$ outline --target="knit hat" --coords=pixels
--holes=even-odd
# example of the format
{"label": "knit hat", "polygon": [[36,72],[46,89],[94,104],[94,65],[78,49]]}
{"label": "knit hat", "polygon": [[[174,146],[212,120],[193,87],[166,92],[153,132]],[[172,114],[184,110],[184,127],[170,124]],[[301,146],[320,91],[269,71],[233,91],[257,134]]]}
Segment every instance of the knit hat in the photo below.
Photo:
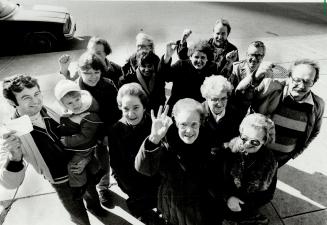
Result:
{"label": "knit hat", "polygon": [[78,84],[73,81],[64,79],[65,80],[60,80],[56,85],[54,89],[54,94],[56,98],[60,103],[61,101],[61,100],[67,93],[72,91],[76,91],[80,92],[81,90]]}

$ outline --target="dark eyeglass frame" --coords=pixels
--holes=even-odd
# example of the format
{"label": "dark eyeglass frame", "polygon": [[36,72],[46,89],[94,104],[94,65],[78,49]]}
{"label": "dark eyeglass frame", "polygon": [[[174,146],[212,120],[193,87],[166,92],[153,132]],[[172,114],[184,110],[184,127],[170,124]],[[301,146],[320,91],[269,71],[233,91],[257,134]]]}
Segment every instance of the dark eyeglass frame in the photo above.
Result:
{"label": "dark eyeglass frame", "polygon": [[248,141],[249,141],[251,145],[255,147],[258,147],[263,144],[258,140],[256,139],[249,139],[245,138],[240,135],[239,138],[240,136],[240,138],[243,142],[243,144],[247,142]]}
{"label": "dark eyeglass frame", "polygon": [[299,79],[295,80],[296,79],[292,76],[290,76],[293,82],[298,85],[298,84],[303,83],[304,86],[308,87],[312,87],[314,85],[314,81],[312,80],[307,80],[307,81],[303,79]]}

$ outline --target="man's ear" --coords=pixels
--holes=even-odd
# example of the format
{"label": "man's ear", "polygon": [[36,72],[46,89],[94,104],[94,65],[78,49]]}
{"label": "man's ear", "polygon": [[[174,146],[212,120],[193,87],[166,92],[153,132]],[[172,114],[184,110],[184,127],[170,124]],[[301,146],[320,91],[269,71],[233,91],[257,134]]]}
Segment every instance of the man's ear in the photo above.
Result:
{"label": "man's ear", "polygon": [[17,108],[17,104],[13,101],[9,99],[7,99],[7,101],[11,106],[15,108],[16,106]]}

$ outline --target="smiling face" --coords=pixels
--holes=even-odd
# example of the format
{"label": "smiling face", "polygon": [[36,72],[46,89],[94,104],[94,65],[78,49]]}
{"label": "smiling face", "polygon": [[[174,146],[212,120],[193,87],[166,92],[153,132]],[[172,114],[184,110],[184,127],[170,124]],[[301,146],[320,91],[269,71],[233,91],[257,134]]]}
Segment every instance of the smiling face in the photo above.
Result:
{"label": "smiling face", "polygon": [[74,113],[79,113],[81,110],[82,106],[82,102],[80,93],[76,92],[76,94],[72,95],[65,95],[61,100],[61,101],[65,107],[67,109],[73,112]]}
{"label": "smiling face", "polygon": [[21,116],[24,115],[33,116],[40,112],[42,108],[43,104],[43,97],[38,87],[36,86],[32,88],[24,88],[20,93],[14,92],[18,104],[16,108]]}
{"label": "smiling face", "polygon": [[253,71],[257,69],[262,61],[264,57],[265,53],[263,48],[261,47],[256,47],[252,45],[251,44],[248,48],[247,53],[247,63],[251,71]]}
{"label": "smiling face", "polygon": [[214,28],[213,33],[213,37],[214,43],[216,47],[222,47],[227,40],[228,36],[228,32],[227,27],[220,23],[218,23]]}
{"label": "smiling face", "polygon": [[249,126],[245,128],[244,127],[240,135],[241,140],[242,138],[244,150],[248,153],[254,153],[258,151],[261,148],[265,141],[265,133],[263,129],[259,129],[251,126]]}
{"label": "smiling face", "polygon": [[135,96],[129,95],[124,95],[121,100],[121,104],[122,116],[126,119],[127,123],[134,126],[139,124],[142,120],[144,115],[145,109],[139,98]]}
{"label": "smiling face", "polygon": [[192,144],[197,138],[199,134],[200,126],[200,116],[198,112],[194,111],[180,111],[175,118],[178,130],[178,133],[180,138],[184,143],[188,144]]}
{"label": "smiling face", "polygon": [[139,65],[139,67],[141,74],[145,76],[145,77],[149,77],[153,75],[154,71],[154,65],[152,64],[146,63],[148,64],[142,65],[143,64]]}
{"label": "smiling face", "polygon": [[211,95],[210,97],[206,99],[209,107],[212,113],[216,115],[218,115],[222,113],[226,108],[227,103],[228,101],[228,97],[227,92],[223,91],[222,92],[215,94]]}
{"label": "smiling face", "polygon": [[86,70],[79,69],[79,73],[84,83],[92,87],[96,85],[100,79],[101,75],[101,71],[99,70],[95,70],[91,68]]}
{"label": "smiling face", "polygon": [[299,101],[306,97],[307,95],[310,91],[312,86],[313,86],[316,73],[315,69],[311,66],[306,64],[301,64],[296,66],[292,69],[292,73],[290,77],[289,78],[289,91],[292,96],[295,100]]}
{"label": "smiling face", "polygon": [[195,69],[199,70],[203,69],[206,64],[208,60],[207,55],[204,53],[199,51],[195,51],[191,56],[190,58],[191,62]]}

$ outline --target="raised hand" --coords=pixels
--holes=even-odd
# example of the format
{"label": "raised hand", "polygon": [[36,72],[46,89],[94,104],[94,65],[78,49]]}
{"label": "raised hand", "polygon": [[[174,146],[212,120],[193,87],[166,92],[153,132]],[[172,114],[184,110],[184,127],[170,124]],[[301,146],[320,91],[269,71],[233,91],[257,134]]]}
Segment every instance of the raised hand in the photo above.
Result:
{"label": "raised hand", "polygon": [[161,105],[159,108],[157,115],[157,117],[155,117],[154,112],[155,111],[151,110],[151,116],[152,122],[151,133],[149,137],[149,140],[155,144],[158,144],[161,140],[166,134],[168,130],[168,129],[172,123],[172,119],[168,116],[167,115],[169,108],[168,104],[163,111],[163,107]]}
{"label": "raised hand", "polygon": [[60,72],[64,75],[66,75],[68,71],[68,68],[71,62],[71,56],[67,54],[65,54],[61,56],[58,61],[59,62]]}
{"label": "raised hand", "polygon": [[11,161],[19,161],[22,159],[23,155],[21,147],[21,141],[19,137],[15,135],[15,131],[11,131],[4,133],[2,136],[3,141],[1,145],[1,150],[4,151],[8,152],[8,159]]}
{"label": "raised hand", "polygon": [[175,42],[169,42],[166,46],[166,53],[164,59],[165,59],[165,63],[169,63],[168,62],[172,57],[173,53],[174,55],[175,50],[177,47]]}
{"label": "raised hand", "polygon": [[231,63],[235,62],[237,59],[238,52],[237,50],[233,50],[233,51],[227,53],[226,56],[226,60]]}
{"label": "raised hand", "polygon": [[234,196],[231,196],[227,201],[227,205],[231,211],[236,212],[240,212],[242,210],[240,205],[243,204],[244,204],[244,202],[238,198]]}
{"label": "raised hand", "polygon": [[181,40],[181,44],[182,43],[186,42],[187,38],[192,34],[192,30],[191,30],[187,28],[185,29],[184,30],[182,34]]}
{"label": "raised hand", "polygon": [[273,73],[272,69],[274,66],[274,64],[270,62],[262,62],[259,67],[255,74],[254,75],[254,79],[255,81],[259,81],[259,83],[262,79],[272,77]]}

